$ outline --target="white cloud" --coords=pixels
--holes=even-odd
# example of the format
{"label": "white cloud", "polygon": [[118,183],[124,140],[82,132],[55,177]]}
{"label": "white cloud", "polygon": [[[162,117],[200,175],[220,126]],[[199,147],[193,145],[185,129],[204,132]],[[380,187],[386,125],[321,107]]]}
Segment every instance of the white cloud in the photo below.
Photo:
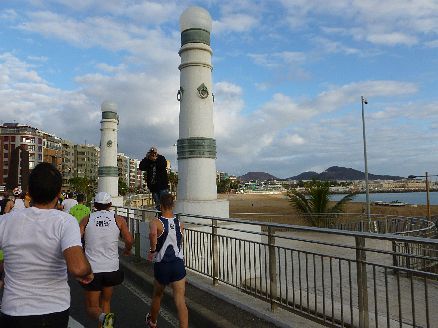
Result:
{"label": "white cloud", "polygon": [[214,20],[213,23],[212,31],[217,34],[227,33],[232,32],[245,32],[249,31],[255,27],[258,23],[257,19],[249,15],[245,14],[232,14],[223,17],[219,20]]}
{"label": "white cloud", "polygon": [[[322,26],[324,31],[334,33],[338,32],[347,33],[354,39],[367,41],[375,44],[392,46],[397,45],[405,45],[410,46],[431,35],[436,35],[438,31],[438,3],[433,0],[412,1],[406,0],[390,0],[386,1],[372,0],[338,1],[323,2],[315,0],[282,0],[282,4],[287,12],[287,20],[291,29],[306,28],[315,24]],[[334,24],[328,18],[334,18],[338,20],[338,25]]]}

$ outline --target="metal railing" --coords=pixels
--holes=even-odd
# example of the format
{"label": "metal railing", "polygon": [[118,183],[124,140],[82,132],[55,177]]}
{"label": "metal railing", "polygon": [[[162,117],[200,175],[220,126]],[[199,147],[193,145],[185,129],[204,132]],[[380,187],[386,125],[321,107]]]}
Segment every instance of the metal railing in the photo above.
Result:
{"label": "metal railing", "polygon": [[[435,271],[438,260],[437,254],[438,240],[415,237],[289,225],[255,222],[245,220],[198,216],[185,214],[180,216],[185,223],[184,246],[186,267],[211,278],[213,284],[226,284],[271,303],[271,309],[282,307],[330,327],[434,327],[438,321],[438,311],[433,311],[438,303],[438,275]],[[132,230],[140,240],[139,223],[153,217],[154,211],[131,209],[123,209]],[[400,258],[406,261],[428,263],[420,268],[400,263]],[[413,253],[411,245],[420,245],[429,252]],[[399,243],[410,247],[394,249],[394,243]],[[136,254],[140,255],[140,249],[136,249]]]}

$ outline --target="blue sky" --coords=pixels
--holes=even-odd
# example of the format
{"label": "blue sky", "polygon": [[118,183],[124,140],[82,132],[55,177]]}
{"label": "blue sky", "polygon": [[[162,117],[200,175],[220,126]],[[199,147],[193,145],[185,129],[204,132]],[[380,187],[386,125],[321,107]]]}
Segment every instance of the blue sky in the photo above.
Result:
{"label": "blue sky", "polygon": [[213,20],[212,32],[215,129],[218,150],[217,169],[238,175],[251,171],[265,171],[283,179],[310,170],[320,172],[334,164],[364,171],[361,112],[361,95],[370,101],[365,107],[369,172],[377,174],[407,175],[438,174],[438,2],[434,0],[339,0],[335,1],[301,0],[255,1],[235,0],[209,1],[31,0],[0,1],[0,122],[18,122],[31,125],[78,143],[100,143],[100,104],[107,99],[116,102],[120,110],[119,151],[136,158],[142,158],[147,148],[154,144],[177,168],[175,143],[178,138],[179,103],[175,99],[179,87],[178,52],[180,45],[179,16],[189,5],[201,5],[209,11]]}

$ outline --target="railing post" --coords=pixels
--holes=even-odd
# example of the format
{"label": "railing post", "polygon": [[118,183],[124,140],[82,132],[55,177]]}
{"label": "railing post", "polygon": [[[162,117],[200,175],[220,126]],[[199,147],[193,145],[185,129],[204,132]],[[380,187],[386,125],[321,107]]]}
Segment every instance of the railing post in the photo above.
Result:
{"label": "railing post", "polygon": [[357,276],[358,296],[359,318],[359,328],[368,328],[369,326],[368,298],[367,277],[366,262],[365,264],[366,259],[365,242],[365,237],[355,237],[356,249]]}
{"label": "railing post", "polygon": [[217,225],[217,221],[216,219],[212,219],[212,265],[213,273],[212,271],[213,281],[213,285],[218,285],[219,267],[219,251],[218,246]]}
{"label": "railing post", "polygon": [[[138,261],[140,260],[140,241],[139,224],[139,220],[135,220],[135,216],[133,219],[134,223],[135,221],[134,238],[134,252],[135,260]],[[127,208],[127,216],[129,220],[131,220],[129,210],[129,208]]]}
{"label": "railing post", "polygon": [[275,311],[277,305],[275,301],[277,300],[277,272],[275,244],[275,231],[273,227],[269,226],[268,229],[268,234],[269,256],[269,267],[270,289],[270,293],[271,311]]}
{"label": "railing post", "polygon": [[[397,246],[397,242],[396,241],[392,241],[393,260],[393,265],[394,267],[398,267],[399,266],[398,255],[396,255],[396,252],[398,252]],[[394,268],[394,273],[395,273],[399,270],[395,269]]]}

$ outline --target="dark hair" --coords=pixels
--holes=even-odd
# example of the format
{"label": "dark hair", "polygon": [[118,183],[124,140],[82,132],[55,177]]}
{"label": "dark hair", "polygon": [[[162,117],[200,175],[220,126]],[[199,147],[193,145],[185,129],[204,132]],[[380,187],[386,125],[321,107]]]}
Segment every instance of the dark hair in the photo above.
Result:
{"label": "dark hair", "polygon": [[72,192],[68,192],[67,194],[68,198],[73,198],[74,197],[74,193]]}
{"label": "dark hair", "polygon": [[105,210],[109,209],[112,205],[111,203],[106,204],[98,203],[94,202],[94,206],[98,211]]}
{"label": "dark hair", "polygon": [[174,200],[173,196],[169,193],[167,193],[162,195],[161,194],[160,200],[160,204],[161,208],[170,209],[172,209],[174,205]]}
{"label": "dark hair", "polygon": [[83,194],[78,194],[76,198],[77,198],[77,202],[79,203],[84,202],[85,198],[85,195]]}
{"label": "dark hair", "polygon": [[61,190],[62,184],[62,175],[52,164],[44,162],[37,165],[32,171],[29,176],[29,193],[32,199],[34,204],[47,204],[53,201],[59,194]]}

